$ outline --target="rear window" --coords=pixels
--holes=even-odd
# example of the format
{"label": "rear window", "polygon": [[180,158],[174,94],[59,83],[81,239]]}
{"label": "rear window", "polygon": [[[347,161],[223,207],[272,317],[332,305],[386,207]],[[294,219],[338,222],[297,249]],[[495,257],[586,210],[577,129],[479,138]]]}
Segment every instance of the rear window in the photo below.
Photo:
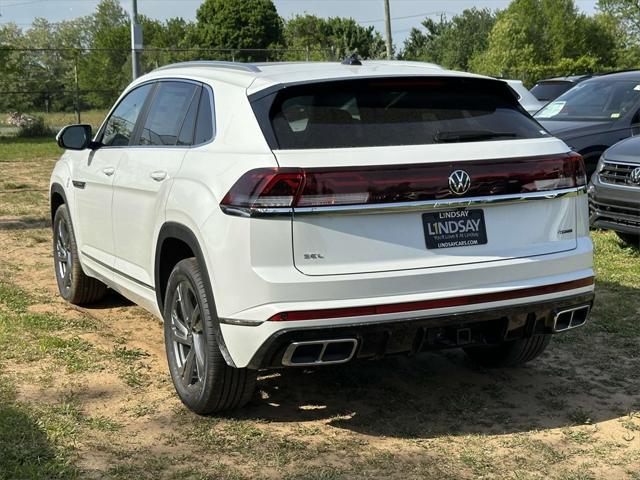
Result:
{"label": "rear window", "polygon": [[540,101],[551,101],[558,97],[570,89],[575,85],[573,82],[559,81],[555,81],[551,82],[542,82],[537,84],[531,89],[531,93]]}
{"label": "rear window", "polygon": [[547,135],[536,122],[524,114],[515,97],[504,82],[488,80],[452,78],[399,78],[338,81],[302,85],[285,88],[278,92],[269,113],[269,120],[279,149],[313,149],[407,145],[535,138]]}

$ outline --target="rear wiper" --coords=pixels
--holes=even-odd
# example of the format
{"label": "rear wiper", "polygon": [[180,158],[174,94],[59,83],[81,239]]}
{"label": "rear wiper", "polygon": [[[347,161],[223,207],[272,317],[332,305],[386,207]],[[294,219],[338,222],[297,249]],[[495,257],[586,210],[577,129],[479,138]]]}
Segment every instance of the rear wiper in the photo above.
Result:
{"label": "rear wiper", "polygon": [[517,137],[517,134],[510,132],[497,132],[481,130],[470,130],[466,131],[437,132],[432,139],[437,143],[451,143],[469,141],[479,141],[497,138],[513,138]]}

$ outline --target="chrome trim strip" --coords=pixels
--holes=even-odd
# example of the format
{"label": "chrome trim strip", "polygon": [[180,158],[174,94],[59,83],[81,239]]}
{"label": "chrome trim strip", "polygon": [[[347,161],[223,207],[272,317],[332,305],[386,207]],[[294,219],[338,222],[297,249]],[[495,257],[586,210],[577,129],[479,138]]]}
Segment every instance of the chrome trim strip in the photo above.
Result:
{"label": "chrome trim strip", "polygon": [[145,283],[118,270],[86,253],[81,250],[81,254],[85,257],[103,267],[124,278],[130,281],[148,289],[155,291],[154,287]]}
{"label": "chrome trim strip", "polygon": [[627,166],[636,167],[640,167],[640,163],[636,162],[620,161],[603,159],[603,163],[614,164],[619,164]]}
{"label": "chrome trim strip", "polygon": [[396,203],[334,206],[283,208],[253,208],[235,207],[220,205],[223,212],[230,215],[244,217],[267,217],[297,215],[352,215],[390,213],[398,213],[444,209],[478,207],[520,203],[538,200],[547,200],[572,197],[587,193],[587,186],[550,191],[478,197],[456,198],[415,202],[400,202]]}
{"label": "chrome trim strip", "polygon": [[227,318],[219,318],[219,322],[222,324],[232,325],[239,326],[248,326],[253,327],[261,325],[264,321],[256,320],[233,319]]}

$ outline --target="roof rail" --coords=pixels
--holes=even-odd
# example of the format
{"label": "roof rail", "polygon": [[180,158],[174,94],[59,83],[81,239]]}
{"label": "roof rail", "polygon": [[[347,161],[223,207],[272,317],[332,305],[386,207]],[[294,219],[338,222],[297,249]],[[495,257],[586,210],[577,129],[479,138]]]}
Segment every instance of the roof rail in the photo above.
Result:
{"label": "roof rail", "polygon": [[250,63],[223,61],[187,61],[172,64],[157,68],[155,71],[177,68],[192,67],[208,67],[239,70],[243,71],[256,73],[262,71],[255,65]]}

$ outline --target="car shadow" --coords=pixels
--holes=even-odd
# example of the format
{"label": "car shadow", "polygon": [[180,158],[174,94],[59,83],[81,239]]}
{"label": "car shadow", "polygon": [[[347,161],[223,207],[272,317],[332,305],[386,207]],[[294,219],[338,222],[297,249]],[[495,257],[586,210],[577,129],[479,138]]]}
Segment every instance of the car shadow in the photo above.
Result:
{"label": "car shadow", "polygon": [[43,218],[30,218],[8,219],[0,220],[0,230],[33,230],[51,227],[51,220],[48,218],[41,217]]}
{"label": "car shadow", "polygon": [[[640,307],[640,289],[622,287],[617,284],[598,283],[598,295],[608,301],[597,303],[587,327],[555,337],[547,351],[540,358],[518,368],[486,369],[475,364],[459,349],[425,353],[412,357],[390,357],[375,361],[363,361],[332,367],[267,371],[258,379],[258,392],[250,405],[235,415],[241,418],[252,418],[275,422],[300,422],[322,420],[335,427],[369,435],[405,438],[427,438],[444,435],[517,433],[615,419],[640,407],[638,370],[640,358],[625,351],[620,336],[630,336],[637,346],[637,330],[626,331],[624,315],[632,322],[633,313]],[[635,298],[635,305],[613,304],[615,298]],[[616,352],[612,337],[622,349]]]}
{"label": "car shadow", "polygon": [[51,444],[43,427],[30,417],[24,409],[16,406],[12,403],[0,398],[0,452],[0,478],[66,478],[75,477],[77,473]]}
{"label": "car shadow", "polygon": [[104,297],[100,301],[90,304],[83,305],[83,309],[84,308],[91,310],[96,310],[107,309],[131,306],[135,305],[133,302],[126,298],[116,291],[109,288]]}

